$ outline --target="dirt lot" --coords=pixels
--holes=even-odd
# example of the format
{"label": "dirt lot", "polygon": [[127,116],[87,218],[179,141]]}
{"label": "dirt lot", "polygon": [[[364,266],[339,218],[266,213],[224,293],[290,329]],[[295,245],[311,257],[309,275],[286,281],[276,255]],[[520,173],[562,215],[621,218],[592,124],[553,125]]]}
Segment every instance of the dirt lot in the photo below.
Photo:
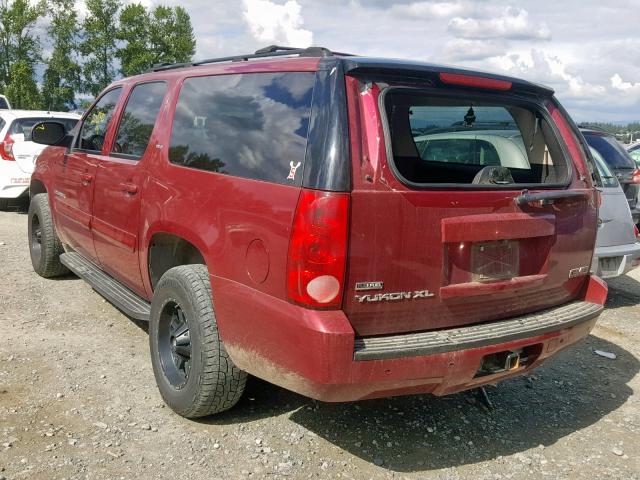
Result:
{"label": "dirt lot", "polygon": [[[509,381],[488,389],[496,409],[488,412],[474,391],[443,398],[419,396],[340,404],[322,404],[253,379],[243,400],[229,413],[195,422],[182,419],[164,407],[154,383],[145,330],[120,313],[75,276],[48,282],[33,273],[28,257],[25,212],[0,213],[0,325],[3,339],[0,343],[0,480],[29,479],[134,479],[323,478],[434,478],[443,479],[570,478],[640,478],[640,305],[640,272],[610,283],[609,305],[591,336],[526,377]],[[612,360],[593,353],[596,349],[616,354]]]}

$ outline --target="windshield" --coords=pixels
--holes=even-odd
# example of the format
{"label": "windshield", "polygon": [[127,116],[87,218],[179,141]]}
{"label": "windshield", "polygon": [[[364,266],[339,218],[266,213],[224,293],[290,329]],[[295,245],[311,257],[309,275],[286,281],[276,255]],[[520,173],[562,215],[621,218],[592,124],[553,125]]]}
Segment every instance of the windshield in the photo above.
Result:
{"label": "windshield", "polygon": [[595,160],[596,165],[599,173],[602,180],[603,187],[610,188],[618,187],[619,183],[617,179],[610,170],[606,163],[600,154],[593,147],[589,147],[592,154]]}
{"label": "windshield", "polygon": [[398,174],[408,182],[418,184],[466,184],[505,187],[516,185],[565,184],[568,178],[568,164],[550,126],[542,113],[533,108],[493,100],[488,101],[468,95],[456,97],[435,96],[427,92],[419,92],[400,89],[393,89],[386,94],[385,102],[393,159]]}
{"label": "windshield", "polygon": [[635,163],[633,160],[620,144],[613,137],[606,135],[595,134],[587,132],[583,132],[588,144],[596,150],[597,150],[607,164],[612,168],[635,169]]}
{"label": "windshield", "polygon": [[69,132],[75,126],[78,121],[77,119],[44,117],[46,118],[30,118],[18,119],[13,122],[9,130],[10,136],[24,134],[24,141],[31,141],[31,133],[33,126],[40,122],[49,121],[53,121],[61,123],[65,126],[66,131]]}

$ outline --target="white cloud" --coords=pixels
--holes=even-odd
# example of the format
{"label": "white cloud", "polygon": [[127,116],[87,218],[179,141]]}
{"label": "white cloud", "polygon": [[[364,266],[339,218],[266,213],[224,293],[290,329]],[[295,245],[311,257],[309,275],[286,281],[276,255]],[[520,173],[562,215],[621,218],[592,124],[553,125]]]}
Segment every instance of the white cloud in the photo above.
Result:
{"label": "white cloud", "polygon": [[252,35],[256,40],[266,43],[273,43],[287,46],[308,47],[313,43],[313,35],[311,31],[303,28],[304,21],[301,12],[301,6],[296,0],[290,0],[281,5],[268,0],[243,0],[244,10],[243,14],[245,20],[248,24]]}
{"label": "white cloud", "polygon": [[499,16],[490,18],[458,17],[453,18],[448,24],[448,28],[451,33],[459,37],[471,39],[484,39],[495,38],[525,40],[549,40],[551,37],[551,33],[545,22],[534,24],[530,21],[529,14],[526,10],[512,7],[506,7]]}
{"label": "white cloud", "polygon": [[453,61],[467,61],[484,60],[492,57],[504,55],[506,46],[503,41],[495,40],[481,40],[455,39],[447,42],[444,46],[444,51],[449,58]]}
{"label": "white cloud", "polygon": [[412,17],[417,17],[422,19],[435,18],[444,18],[461,14],[465,11],[465,5],[461,2],[439,2],[420,1],[407,4],[394,5],[391,9],[391,12]]}

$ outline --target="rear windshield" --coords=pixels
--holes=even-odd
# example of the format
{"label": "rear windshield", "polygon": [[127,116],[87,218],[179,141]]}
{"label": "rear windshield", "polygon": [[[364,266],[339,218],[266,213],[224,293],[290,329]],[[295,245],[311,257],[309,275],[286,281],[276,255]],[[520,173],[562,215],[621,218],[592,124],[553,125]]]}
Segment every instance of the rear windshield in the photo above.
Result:
{"label": "rear windshield", "polygon": [[61,123],[65,126],[66,131],[69,132],[75,126],[78,121],[77,119],[47,117],[43,118],[27,118],[14,120],[9,130],[9,134],[13,136],[23,134],[24,136],[24,141],[31,141],[31,133],[33,126],[40,122],[49,121],[53,121]]}
{"label": "rear windshield", "polygon": [[534,107],[485,100],[481,97],[466,96],[460,97],[435,96],[427,92],[397,89],[388,91],[385,97],[385,105],[395,169],[404,180],[413,184],[449,184],[494,187],[520,185],[551,185],[566,184],[569,178],[569,166],[553,131],[542,113]]}
{"label": "rear windshield", "polygon": [[593,134],[587,132],[583,132],[588,144],[598,151],[608,165],[613,168],[618,168],[631,169],[635,168],[635,163],[626,151],[613,136]]}
{"label": "rear windshield", "polygon": [[610,170],[606,163],[600,154],[592,147],[589,148],[595,160],[596,165],[602,181],[602,187],[611,188],[618,187],[619,183],[617,179]]}

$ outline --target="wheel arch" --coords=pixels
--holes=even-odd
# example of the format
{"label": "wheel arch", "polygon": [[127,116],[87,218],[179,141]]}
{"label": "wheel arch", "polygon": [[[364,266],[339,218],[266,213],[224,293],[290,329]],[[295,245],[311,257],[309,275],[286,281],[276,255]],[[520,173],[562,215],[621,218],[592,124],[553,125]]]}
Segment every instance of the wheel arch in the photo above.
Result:
{"label": "wheel arch", "polygon": [[203,244],[192,237],[166,231],[155,231],[148,239],[146,251],[146,259],[145,263],[151,290],[153,291],[159,280],[166,271],[177,266],[193,264],[202,264],[208,266],[205,258]]}
{"label": "wheel arch", "polygon": [[32,199],[36,195],[42,193],[48,193],[46,186],[43,181],[38,178],[32,178],[30,182],[29,193],[29,198]]}

